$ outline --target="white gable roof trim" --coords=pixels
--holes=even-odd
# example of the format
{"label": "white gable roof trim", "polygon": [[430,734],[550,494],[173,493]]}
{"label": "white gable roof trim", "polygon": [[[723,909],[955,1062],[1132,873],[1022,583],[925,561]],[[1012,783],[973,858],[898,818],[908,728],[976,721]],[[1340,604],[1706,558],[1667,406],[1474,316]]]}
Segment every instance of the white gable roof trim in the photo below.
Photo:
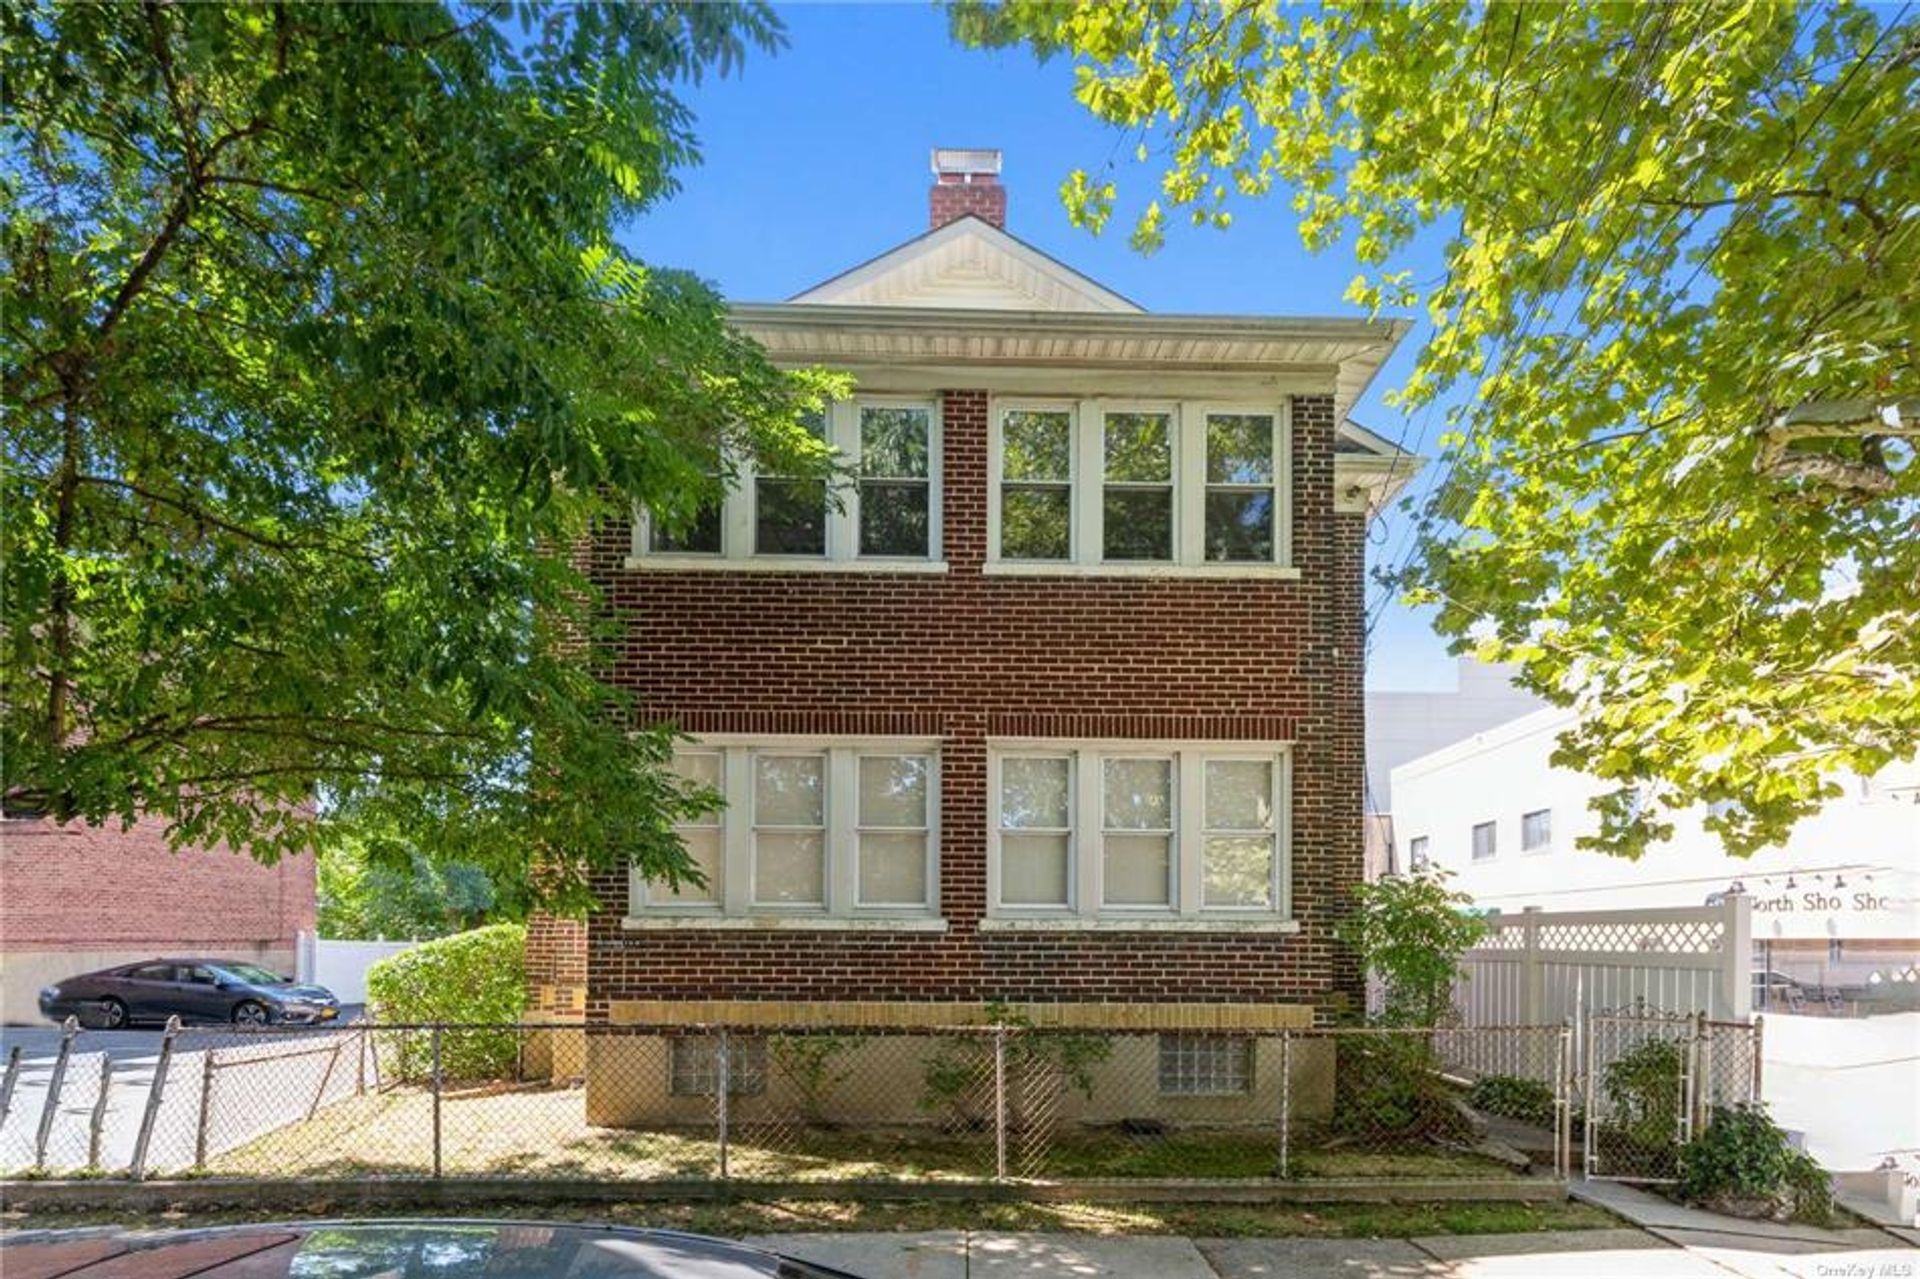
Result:
{"label": "white gable roof trim", "polygon": [[991,310],[1140,313],[1143,308],[1007,232],[975,216],[967,214],[792,297],[793,304],[953,308]]}

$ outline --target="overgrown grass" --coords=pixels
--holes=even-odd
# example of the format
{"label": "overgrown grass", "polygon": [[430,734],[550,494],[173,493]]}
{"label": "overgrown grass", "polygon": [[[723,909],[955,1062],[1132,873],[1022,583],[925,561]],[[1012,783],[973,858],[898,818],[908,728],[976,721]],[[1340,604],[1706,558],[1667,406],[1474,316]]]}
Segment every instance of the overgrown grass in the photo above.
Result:
{"label": "overgrown grass", "polygon": [[[1096,1205],[1071,1203],[863,1202],[805,1200],[728,1203],[549,1205],[467,1203],[457,1211],[461,1217],[545,1220],[675,1229],[722,1236],[774,1233],[923,1231],[936,1230],[1055,1231],[1096,1235],[1153,1234],[1205,1237],[1330,1237],[1375,1238],[1578,1230],[1616,1226],[1621,1223],[1602,1211],[1574,1202],[1476,1202],[1291,1205]],[[299,1208],[200,1209],[153,1212],[0,1212],[0,1229],[51,1229],[106,1225],[137,1229],[218,1225],[356,1215],[356,1209],[319,1198]],[[385,1218],[446,1216],[446,1209],[380,1208],[375,1215]]]}

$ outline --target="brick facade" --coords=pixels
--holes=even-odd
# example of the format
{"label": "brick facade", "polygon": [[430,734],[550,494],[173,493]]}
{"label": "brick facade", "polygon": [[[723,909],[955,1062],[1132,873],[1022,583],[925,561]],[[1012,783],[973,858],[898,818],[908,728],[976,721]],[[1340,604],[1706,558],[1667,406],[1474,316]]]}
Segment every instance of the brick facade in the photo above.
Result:
{"label": "brick facade", "polygon": [[297,934],[314,929],[317,915],[314,860],[295,856],[269,868],[225,849],[170,851],[161,821],[144,817],[128,830],[34,819],[0,821],[0,956],[5,957],[4,1018],[11,1021],[37,1019],[33,997],[40,984],[86,970],[161,954],[211,954],[259,960],[291,970]]}
{"label": "brick facade", "polygon": [[[615,874],[595,883],[603,908],[587,922],[587,1017],[597,1021],[628,1000],[835,1000],[1072,1002],[1295,1003],[1325,1011],[1359,995],[1359,972],[1329,930],[1362,872],[1364,515],[1333,510],[1335,413],[1331,396],[1293,397],[1293,555],[1299,578],[987,576],[987,392],[951,389],[942,395],[945,574],[656,572],[626,570],[629,529],[610,526],[595,547],[591,571],[624,634],[614,678],[639,694],[649,712],[694,732],[929,735],[941,739],[940,905],[947,932],[624,930],[628,884]],[[1293,933],[981,931],[987,907],[987,739],[1006,736],[1163,740],[1293,739]]]}
{"label": "brick facade", "polygon": [[936,229],[963,216],[976,216],[996,227],[1005,228],[1007,215],[1007,189],[995,180],[965,182],[950,176],[934,183],[929,192],[929,229]]}

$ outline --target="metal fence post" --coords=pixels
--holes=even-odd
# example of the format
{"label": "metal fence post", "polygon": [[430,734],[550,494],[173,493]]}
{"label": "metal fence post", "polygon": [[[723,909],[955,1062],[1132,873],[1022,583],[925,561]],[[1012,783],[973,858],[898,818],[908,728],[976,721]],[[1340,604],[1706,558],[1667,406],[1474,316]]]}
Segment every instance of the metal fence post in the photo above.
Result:
{"label": "metal fence post", "polygon": [[1691,1103],[1689,1107],[1690,1126],[1688,1134],[1689,1140],[1694,1133],[1703,1131],[1709,1118],[1715,1092],[1713,1074],[1712,1029],[1706,1012],[1698,1012],[1695,1019],[1695,1050],[1696,1056]]}
{"label": "metal fence post", "polygon": [[195,1170],[204,1170],[208,1155],[208,1137],[213,1093],[216,1076],[216,1050],[210,1046],[204,1055],[199,1109],[196,1126],[195,1155]]}
{"label": "metal fence post", "polygon": [[1008,1111],[1006,1091],[1006,1040],[1007,1030],[1004,1025],[996,1025],[994,1030],[993,1051],[995,1121],[995,1176],[997,1180],[1005,1180],[1007,1176],[1007,1145]]}
{"label": "metal fence post", "polygon": [[36,1133],[34,1153],[34,1168],[44,1169],[46,1153],[72,1051],[72,1044],[80,1029],[77,1017],[69,1016],[63,1023],[61,1044],[51,1070]]}
{"label": "metal fence post", "polygon": [[0,1125],[4,1125],[5,1120],[11,1111],[12,1102],[21,1068],[22,1047],[16,1044],[9,1051],[4,1076],[0,1081]]}
{"label": "metal fence post", "polygon": [[431,1029],[432,1143],[433,1177],[440,1180],[443,1169],[442,1134],[442,1026],[436,1022]]}
{"label": "metal fence post", "polygon": [[334,1047],[313,1100],[308,1109],[306,1118],[311,1121],[317,1114],[325,1099],[327,1089],[337,1066],[340,1055],[346,1040],[342,1037],[336,1039]]}
{"label": "metal fence post", "polygon": [[178,1016],[171,1016],[167,1021],[129,1167],[129,1178],[135,1182],[143,1179],[153,1130],[161,1103],[174,1049],[174,1042],[182,1027]]}
{"label": "metal fence post", "polygon": [[1290,1131],[1292,1079],[1292,1038],[1290,1032],[1282,1030],[1280,1037],[1281,1069],[1280,1120],[1280,1136],[1278,1166],[1278,1175],[1282,1180],[1290,1177]]}
{"label": "metal fence post", "polygon": [[1558,1037],[1556,1070],[1557,1076],[1556,1093],[1558,1104],[1556,1130],[1556,1170],[1558,1178],[1563,1181],[1569,1180],[1571,1176],[1571,1118],[1573,1107],[1573,1030],[1570,1018],[1563,1021]]}
{"label": "metal fence post", "polygon": [[728,1032],[724,1027],[719,1030],[716,1047],[715,1070],[718,1158],[718,1175],[722,1180],[729,1177],[729,1105],[730,1083],[730,1045]]}
{"label": "metal fence post", "polygon": [[90,1118],[88,1156],[87,1166],[90,1171],[97,1170],[99,1166],[102,1132],[110,1095],[112,1071],[112,1058],[110,1053],[103,1052],[97,1094]]}

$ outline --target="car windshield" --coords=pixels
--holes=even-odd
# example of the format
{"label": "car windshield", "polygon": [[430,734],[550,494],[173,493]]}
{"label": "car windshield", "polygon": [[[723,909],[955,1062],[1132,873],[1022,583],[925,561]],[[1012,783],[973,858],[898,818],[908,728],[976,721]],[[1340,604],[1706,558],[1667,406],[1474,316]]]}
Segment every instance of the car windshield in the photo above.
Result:
{"label": "car windshield", "polygon": [[222,965],[216,970],[228,976],[250,984],[269,985],[285,984],[288,979],[256,965],[241,963]]}

